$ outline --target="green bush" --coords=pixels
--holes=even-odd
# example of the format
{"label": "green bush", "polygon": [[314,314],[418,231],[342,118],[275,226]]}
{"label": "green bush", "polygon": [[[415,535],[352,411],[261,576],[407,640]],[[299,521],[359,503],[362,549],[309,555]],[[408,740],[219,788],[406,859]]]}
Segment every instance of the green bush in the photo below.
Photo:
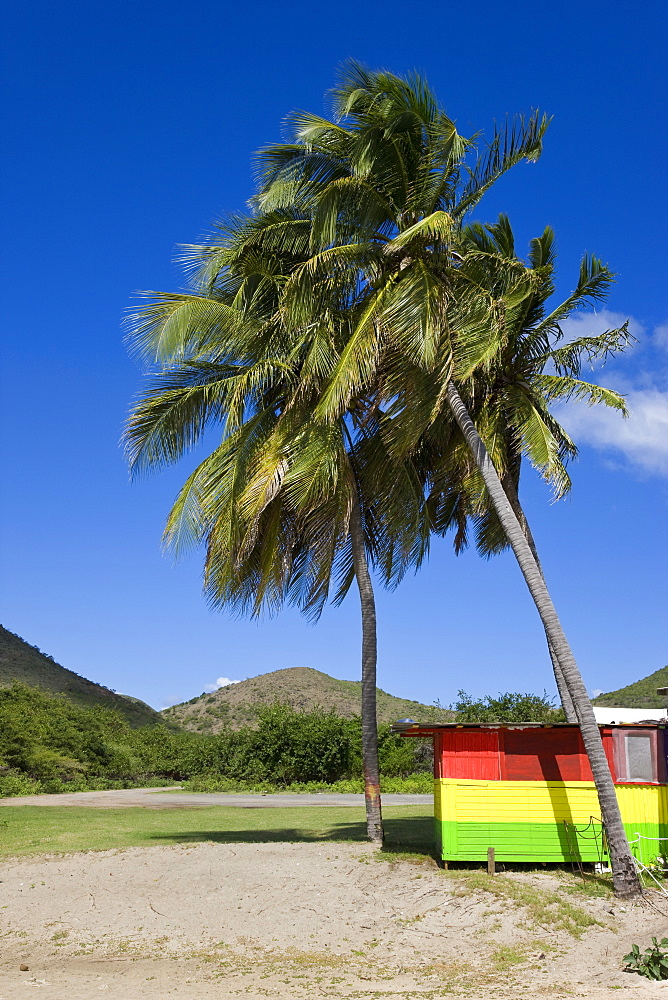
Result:
{"label": "green bush", "polygon": [[390,732],[390,727],[382,724],[379,728],[379,763],[381,776],[402,778],[422,772],[426,772],[431,776],[433,769],[433,749],[431,740],[418,740],[414,738],[404,738]]}
{"label": "green bush", "polygon": [[434,779],[431,771],[427,772],[423,772],[401,777],[387,777],[381,776],[381,791],[390,794],[432,794],[434,786]]}
{"label": "green bush", "polygon": [[255,761],[260,776],[281,784],[313,781],[334,782],[351,775],[359,761],[360,753],[356,739],[356,727],[354,723],[333,713],[316,710],[311,712],[298,712],[286,705],[277,704],[260,709],[258,713],[259,727],[247,733],[246,750],[250,761]]}
{"label": "green bush", "polygon": [[40,782],[16,770],[10,770],[5,773],[0,775],[0,797],[7,797],[28,795],[40,793],[44,790]]}
{"label": "green bush", "polygon": [[542,696],[507,692],[495,697],[489,696],[475,700],[464,691],[460,689],[457,702],[449,707],[457,713],[457,722],[466,723],[504,723],[537,722],[553,723],[566,721],[563,709],[555,707],[554,699],[550,699],[545,691]]}
{"label": "green bush", "polygon": [[[272,783],[268,781],[257,782],[241,781],[223,777],[217,774],[209,774],[193,778],[182,783],[182,789],[189,792],[252,793],[284,793],[288,794],[307,793],[364,793],[364,783],[362,778],[343,779],[333,783],[312,781],[295,783],[287,785]],[[391,794],[431,794],[433,790],[433,778],[431,774],[425,772],[406,777],[381,777],[381,792]]]}
{"label": "green bush", "polygon": [[643,977],[656,981],[668,979],[668,938],[663,938],[660,943],[653,937],[651,946],[641,953],[638,946],[634,944],[631,952],[624,957],[625,971],[636,972]]}

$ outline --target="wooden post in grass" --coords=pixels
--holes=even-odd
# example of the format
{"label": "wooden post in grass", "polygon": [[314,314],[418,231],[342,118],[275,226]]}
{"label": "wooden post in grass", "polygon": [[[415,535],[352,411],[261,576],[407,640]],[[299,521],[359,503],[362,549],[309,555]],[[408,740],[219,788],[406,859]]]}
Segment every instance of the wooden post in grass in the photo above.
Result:
{"label": "wooden post in grass", "polygon": [[487,869],[488,875],[495,875],[495,851],[494,847],[489,847],[487,851]]}

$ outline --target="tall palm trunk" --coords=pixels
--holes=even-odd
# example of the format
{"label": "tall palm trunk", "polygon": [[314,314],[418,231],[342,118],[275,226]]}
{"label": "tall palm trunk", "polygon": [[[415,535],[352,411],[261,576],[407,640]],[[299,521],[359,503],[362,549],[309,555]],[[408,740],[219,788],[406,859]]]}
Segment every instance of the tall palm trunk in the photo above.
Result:
{"label": "tall palm trunk", "polygon": [[485,446],[478,433],[454,384],[450,382],[447,389],[448,402],[471,451],[524,577],[541,619],[548,639],[556,654],[566,684],[577,712],[581,732],[593,775],[609,845],[615,894],[620,897],[631,897],[640,894],[641,888],[622,822],[614,785],[603,746],[598,726],[578,667],[563,630],[539,567],[505,492]]}
{"label": "tall palm trunk", "polygon": [[[502,477],[501,482],[505,493],[518,521],[533,555],[539,570],[542,575],[542,568],[535,543],[529,524],[520,503],[517,489],[511,475],[507,474]],[[572,699],[568,690],[558,658],[550,640],[546,634],[548,649],[561,703],[567,722],[578,724],[578,719]]]}
{"label": "tall palm trunk", "polygon": [[360,597],[362,628],[362,698],[361,709],[362,731],[362,757],[364,778],[367,831],[369,840],[380,845],[384,839],[382,820],[378,752],[376,693],[377,644],[375,598],[365,550],[359,491],[351,473],[353,493],[349,527],[352,545],[353,565]]}

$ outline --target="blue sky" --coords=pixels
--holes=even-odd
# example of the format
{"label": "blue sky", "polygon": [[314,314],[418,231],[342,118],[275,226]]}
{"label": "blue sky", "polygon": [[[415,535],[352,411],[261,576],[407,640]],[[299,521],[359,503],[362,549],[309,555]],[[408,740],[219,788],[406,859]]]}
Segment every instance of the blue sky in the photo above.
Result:
{"label": "blue sky", "polygon": [[[424,71],[462,133],[491,129],[493,120],[537,106],[554,116],[540,162],[515,169],[480,206],[478,217],[489,220],[506,210],[522,245],[550,223],[559,237],[561,292],[572,288],[582,252],[596,252],[619,274],[607,310],[584,324],[596,330],[631,316],[639,344],[596,376],[627,393],[633,414],[626,424],[612,414],[574,409],[562,416],[581,446],[571,498],[554,505],[542,485],[527,474],[522,491],[551,587],[589,689],[611,690],[666,664],[666,508],[668,465],[668,317],[666,266],[664,5],[501,4],[487,0],[471,5],[342,2],[322,8],[297,0],[289,5],[151,2],[14,2],[6,7],[4,38],[3,187],[4,249],[2,431],[2,623],[77,672],[159,706],[196,695],[219,678],[239,679],[284,666],[311,666],[348,679],[359,675],[359,624],[353,597],[312,627],[290,609],[274,620],[251,623],[208,612],[200,592],[200,562],[196,555],[176,566],[159,551],[164,516],[191,463],[131,485],[118,443],[129,401],[139,388],[140,372],[123,348],[119,321],[135,289],[173,290],[183,283],[173,260],[175,243],[196,242],[216,215],[243,207],[252,191],[250,161],[253,150],[280,137],[283,116],[296,106],[320,112],[337,67],[347,56],[400,73]],[[380,686],[396,694],[448,704],[461,687],[476,695],[506,690],[554,691],[538,620],[510,555],[485,564],[472,551],[457,559],[439,542],[427,567],[392,594],[379,594]]]}

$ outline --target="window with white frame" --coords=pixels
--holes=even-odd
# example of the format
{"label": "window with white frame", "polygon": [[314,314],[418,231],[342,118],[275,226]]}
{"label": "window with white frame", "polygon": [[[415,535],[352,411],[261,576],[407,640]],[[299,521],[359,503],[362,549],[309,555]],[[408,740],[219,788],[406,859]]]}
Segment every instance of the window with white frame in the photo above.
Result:
{"label": "window with white frame", "polygon": [[653,782],[657,780],[655,772],[652,750],[652,739],[650,734],[629,733],[625,734],[626,780],[630,782]]}

